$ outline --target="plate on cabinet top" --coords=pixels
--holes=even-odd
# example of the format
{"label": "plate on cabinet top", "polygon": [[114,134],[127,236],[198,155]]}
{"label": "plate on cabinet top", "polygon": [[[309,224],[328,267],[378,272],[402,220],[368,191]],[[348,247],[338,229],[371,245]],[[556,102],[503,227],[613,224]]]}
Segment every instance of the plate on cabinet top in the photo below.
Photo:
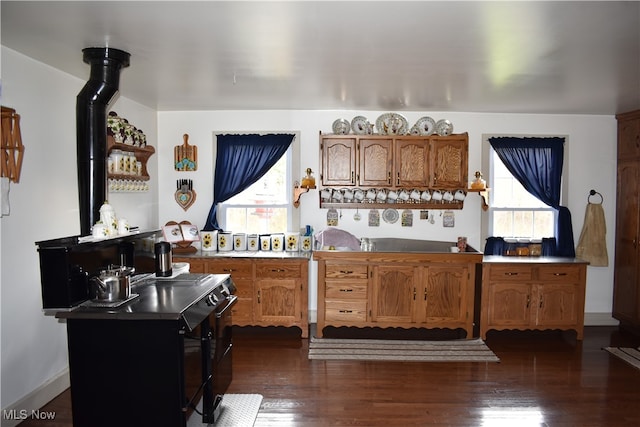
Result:
{"label": "plate on cabinet top", "polygon": [[403,135],[407,134],[408,130],[408,123],[405,117],[399,114],[395,113],[386,113],[376,118],[376,128],[379,134],[386,135]]}
{"label": "plate on cabinet top", "polygon": [[435,128],[435,132],[440,136],[448,136],[452,134],[453,130],[453,124],[448,120],[444,119],[437,121]]}
{"label": "plate on cabinet top", "polygon": [[345,135],[349,133],[350,131],[350,126],[351,128],[350,122],[344,119],[338,119],[333,122],[332,129],[335,135],[336,134]]}
{"label": "plate on cabinet top", "polygon": [[432,135],[436,127],[436,123],[434,119],[430,117],[426,116],[421,118],[416,122],[415,126],[417,129],[419,135],[423,135],[425,136]]}
{"label": "plate on cabinet top", "polygon": [[382,214],[382,219],[383,217],[384,221],[390,224],[394,224],[399,219],[399,215],[398,210],[389,208],[390,209],[385,209]]}
{"label": "plate on cabinet top", "polygon": [[352,119],[351,124],[351,128],[354,133],[359,135],[366,134],[371,134],[371,125],[365,116],[357,116]]}

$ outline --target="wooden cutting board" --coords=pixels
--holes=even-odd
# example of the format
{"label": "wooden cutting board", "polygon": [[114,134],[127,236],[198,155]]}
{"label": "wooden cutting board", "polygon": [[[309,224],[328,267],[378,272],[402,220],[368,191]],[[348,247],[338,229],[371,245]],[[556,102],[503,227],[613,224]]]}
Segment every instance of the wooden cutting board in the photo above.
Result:
{"label": "wooden cutting board", "polygon": [[174,147],[174,160],[175,170],[180,171],[193,171],[197,170],[197,146],[190,145],[188,142],[189,134],[183,134],[184,143]]}

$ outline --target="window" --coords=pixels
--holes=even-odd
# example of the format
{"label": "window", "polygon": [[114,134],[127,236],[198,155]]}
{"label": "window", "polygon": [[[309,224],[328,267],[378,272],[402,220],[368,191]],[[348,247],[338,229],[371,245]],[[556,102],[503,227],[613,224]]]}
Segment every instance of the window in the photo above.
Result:
{"label": "window", "polygon": [[491,189],[490,195],[489,224],[489,235],[496,236],[540,239],[544,237],[553,237],[555,232],[555,220],[556,210],[548,206],[527,191],[513,176],[506,168],[493,149],[489,146],[490,154],[490,180],[488,185]]}
{"label": "window", "polygon": [[292,185],[292,162],[293,144],[275,165],[259,180],[243,192],[220,204],[219,219],[221,227],[226,231],[262,234],[284,232],[294,229],[292,224],[293,210],[291,199],[293,190]]}

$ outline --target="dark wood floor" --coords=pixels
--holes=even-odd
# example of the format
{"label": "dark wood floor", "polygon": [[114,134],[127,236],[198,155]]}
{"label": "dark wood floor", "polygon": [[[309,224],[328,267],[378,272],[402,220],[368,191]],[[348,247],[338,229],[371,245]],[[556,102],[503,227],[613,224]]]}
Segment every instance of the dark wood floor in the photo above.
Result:
{"label": "dark wood floor", "polygon": [[[234,378],[228,393],[259,393],[265,397],[255,426],[518,426],[640,426],[640,371],[601,350],[606,346],[639,347],[640,339],[611,327],[586,327],[584,341],[576,341],[575,333],[547,332],[490,332],[486,342],[501,359],[500,363],[444,363],[327,361],[307,360],[308,341],[299,338],[299,330],[279,328],[237,328],[234,332]],[[69,390],[67,390],[42,409],[56,412],[56,421],[25,421],[20,426],[71,427]],[[97,405],[97,413],[109,407]]]}

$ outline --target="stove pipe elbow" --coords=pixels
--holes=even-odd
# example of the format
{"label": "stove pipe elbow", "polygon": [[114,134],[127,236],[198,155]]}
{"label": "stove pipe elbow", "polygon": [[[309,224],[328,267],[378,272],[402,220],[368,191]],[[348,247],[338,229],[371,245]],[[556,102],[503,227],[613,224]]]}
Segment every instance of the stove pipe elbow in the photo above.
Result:
{"label": "stove pipe elbow", "polygon": [[99,209],[107,198],[107,117],[109,108],[118,94],[120,73],[121,69],[129,66],[130,54],[121,50],[110,48],[98,48],[94,47],[83,49],[83,60],[91,66],[89,80],[77,96],[76,114],[77,118],[77,156],[79,205],[81,236],[91,235],[91,228],[99,218]]}

